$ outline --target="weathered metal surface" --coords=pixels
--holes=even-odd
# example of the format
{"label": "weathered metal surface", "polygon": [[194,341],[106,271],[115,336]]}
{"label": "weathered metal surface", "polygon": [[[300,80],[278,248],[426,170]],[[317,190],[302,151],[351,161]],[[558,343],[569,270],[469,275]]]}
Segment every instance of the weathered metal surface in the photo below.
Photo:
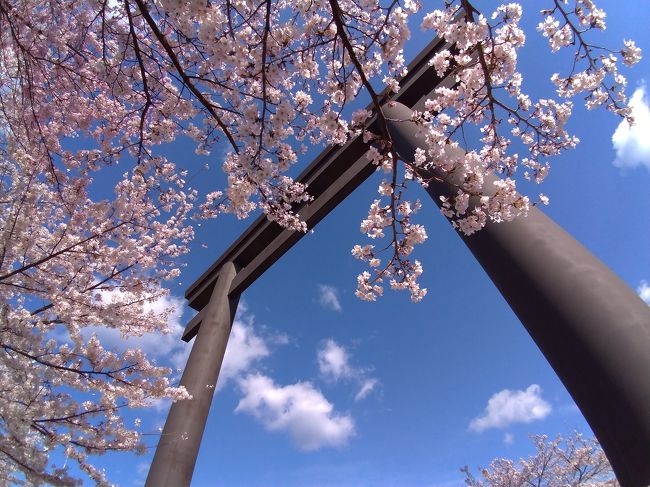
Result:
{"label": "weathered metal surface", "polygon": [[220,370],[238,302],[238,296],[232,297],[228,295],[232,281],[236,274],[236,268],[230,261],[221,266],[209,303],[204,309],[204,324],[199,331],[184,369],[180,384],[185,387],[192,396],[191,400],[180,401],[173,404],[167,417],[146,481],[146,487],[182,487],[190,485],[193,472]]}

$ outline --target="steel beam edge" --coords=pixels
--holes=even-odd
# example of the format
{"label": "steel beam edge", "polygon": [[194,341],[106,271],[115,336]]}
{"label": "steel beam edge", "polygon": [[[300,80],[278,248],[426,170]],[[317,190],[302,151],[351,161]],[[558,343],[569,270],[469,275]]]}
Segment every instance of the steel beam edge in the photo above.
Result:
{"label": "steel beam edge", "polygon": [[181,338],[183,341],[188,342],[197,334],[200,326],[202,322],[205,308],[204,308],[197,312],[197,313],[187,324]]}

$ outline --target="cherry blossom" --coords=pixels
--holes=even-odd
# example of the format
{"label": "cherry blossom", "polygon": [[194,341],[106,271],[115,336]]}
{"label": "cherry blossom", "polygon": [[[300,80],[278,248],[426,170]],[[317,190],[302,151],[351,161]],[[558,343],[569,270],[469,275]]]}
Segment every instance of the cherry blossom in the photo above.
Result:
{"label": "cherry blossom", "polygon": [[[412,184],[428,185],[434,177],[447,179],[456,191],[441,201],[442,212],[460,232],[470,235],[488,224],[524,216],[533,204],[549,202],[543,193],[535,200],[516,191],[520,176],[541,184],[549,171],[552,157],[578,144],[566,128],[573,109],[571,98],[584,97],[588,109],[601,106],[630,119],[618,60],[628,67],[640,60],[640,49],[628,39],[618,51],[596,46],[597,31],[605,28],[605,15],[591,0],[549,1],[538,28],[553,52],[571,48],[576,58],[569,71],[553,75],[557,98],[533,99],[516,64],[526,37],[519,24],[523,8],[510,2],[482,15],[469,0],[447,1],[425,16],[421,27],[455,45],[438,53],[429,61],[439,74],[454,77],[452,88],[439,88],[412,119],[420,125],[423,144],[413,155],[396,153],[382,108],[385,99],[375,88],[381,83],[394,93],[407,70],[402,50],[410,37],[409,19],[421,6],[413,0],[229,0],[221,3],[174,0],[0,0],[0,226],[0,293],[2,392],[0,396],[0,478],[9,482],[76,484],[68,466],[50,464],[49,453],[58,448],[100,485],[110,481],[92,463],[92,455],[114,450],[143,451],[141,427],[125,423],[121,410],[146,405],[159,398],[186,399],[186,391],[173,385],[168,370],[153,363],[140,350],[111,351],[87,331],[99,325],[115,329],[125,337],[166,330],[166,313],[152,313],[149,304],[168,293],[169,281],[178,277],[196,220],[230,213],[241,219],[259,211],[289,230],[307,231],[295,208],[310,200],[309,188],[289,176],[310,145],[343,143],[360,134],[369,145],[366,156],[384,177],[360,229],[373,243],[355,246],[351,253],[370,267],[358,276],[357,297],[372,301],[383,293],[385,283],[419,301],[427,294],[417,281],[423,271],[414,249],[428,238],[425,228],[417,219],[421,203],[408,195]],[[216,158],[227,183],[201,196],[192,187],[193,178],[213,173],[195,160],[169,160],[165,146],[189,137],[199,158]],[[466,124],[480,128],[480,146],[468,145],[462,136]],[[360,110],[353,102],[362,90],[371,97],[370,107]],[[115,188],[107,195],[98,181]],[[367,127],[376,116],[374,133]],[[484,184],[496,175],[500,182]]]}
{"label": "cherry blossom", "polygon": [[465,484],[471,487],[498,487],[532,485],[551,487],[574,486],[587,486],[618,487],[619,483],[614,476],[611,466],[597,441],[593,439],[584,438],[581,434],[576,433],[566,438],[559,436],[552,440],[545,436],[533,436],[532,439],[537,450],[535,454],[516,463],[511,460],[502,458],[493,460],[488,467],[480,470],[481,480],[475,478],[467,466],[460,470],[466,475]]}
{"label": "cherry blossom", "polygon": [[[423,144],[414,154],[394,154],[388,133],[379,134],[384,140],[368,152],[369,159],[391,177],[383,181],[378,191],[382,199],[373,202],[367,219],[362,222],[361,231],[373,239],[388,237],[385,229],[392,228],[392,255],[385,266],[378,266],[380,256],[377,251],[352,255],[368,262],[374,275],[365,272],[359,276],[359,298],[375,300],[384,278],[390,279],[393,289],[410,289],[412,301],[419,301],[427,291],[417,286],[417,278],[422,272],[421,265],[408,259],[413,247],[407,242],[412,234],[410,217],[403,218],[398,209],[408,202],[406,189],[413,179],[426,187],[432,178],[443,179],[457,189],[455,194],[441,197],[441,211],[462,234],[471,235],[490,222],[502,222],[526,215],[532,204],[548,204],[549,198],[542,193],[535,202],[517,192],[517,181],[519,177],[539,183],[549,174],[551,158],[575,146],[580,141],[565,129],[573,111],[572,97],[582,96],[588,109],[603,105],[618,115],[630,118],[630,109],[626,107],[625,78],[618,72],[618,52],[627,66],[638,62],[641,52],[632,41],[625,40],[623,49],[616,52],[591,44],[590,32],[605,29],[605,14],[590,1],[552,2],[551,9],[543,10],[538,29],[548,40],[552,53],[569,47],[575,51],[575,61],[568,75],[554,74],[550,80],[557,86],[558,98],[533,100],[524,90],[523,76],[517,71],[518,51],[527,39],[519,24],[523,11],[518,3],[500,5],[488,17],[479,12],[469,1],[445,2],[445,8],[432,11],[425,16],[421,26],[453,44],[455,48],[438,51],[430,61],[439,76],[447,74],[455,80],[455,87],[436,88],[434,97],[426,101],[424,111],[414,113],[413,120],[422,126]],[[480,128],[482,148],[477,149],[462,138],[466,124]],[[492,183],[485,182],[494,176],[503,178]],[[520,153],[514,149],[524,146],[526,152]],[[404,165],[402,170],[395,162],[401,160]]]}

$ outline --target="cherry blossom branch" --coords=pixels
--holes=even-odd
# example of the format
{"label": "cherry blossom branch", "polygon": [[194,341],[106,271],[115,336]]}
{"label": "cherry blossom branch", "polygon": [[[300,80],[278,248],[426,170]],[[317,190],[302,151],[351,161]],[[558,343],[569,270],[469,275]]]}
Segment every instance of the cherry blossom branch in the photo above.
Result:
{"label": "cherry blossom branch", "polygon": [[152,101],[148,86],[147,78],[147,74],[140,50],[137,36],[134,28],[133,21],[129,5],[129,0],[124,0],[125,12],[126,10],[129,26],[129,30],[133,43],[133,47],[138,63],[140,70],[143,86],[143,90],[146,100],[140,116],[140,125],[139,130],[140,134],[138,148],[138,161],[141,158],[144,147],[144,125],[148,109],[152,105]]}
{"label": "cherry blossom branch", "polygon": [[105,376],[127,385],[133,385],[133,384],[120,378],[114,375],[130,369],[135,369],[139,364],[132,364],[124,366],[114,370],[104,371],[77,369],[52,363],[42,359],[42,355],[37,356],[18,349],[10,345],[4,343],[0,345],[5,351],[11,351],[36,362],[44,366],[53,368],[60,371],[73,373],[88,378],[95,376]]}
{"label": "cherry blossom branch", "polygon": [[[125,272],[133,268],[135,264],[131,264],[119,269],[114,269],[110,275],[99,281],[95,284],[84,289],[80,292],[83,294],[88,292],[100,288],[104,284],[112,280],[116,277]],[[39,314],[52,308],[54,305],[53,303],[49,303],[38,308],[30,313],[31,316],[35,316]]]}
{"label": "cherry blossom branch", "polygon": [[90,241],[113,231],[125,225],[132,223],[131,221],[123,221],[107,229],[84,238],[58,251],[54,252],[31,263],[22,266],[0,276],[0,281],[5,280],[17,274],[25,273],[28,270],[39,266],[48,261],[72,250]]}
{"label": "cherry blossom branch", "polygon": [[135,0],[141,13],[159,42],[162,46],[176,70],[181,77],[184,83],[216,121],[219,126],[228,139],[235,152],[240,152],[237,144],[228,128],[216,112],[214,107],[196,87],[186,73],[181,65],[179,60],[174,51],[150,14],[146,6],[142,0]]}

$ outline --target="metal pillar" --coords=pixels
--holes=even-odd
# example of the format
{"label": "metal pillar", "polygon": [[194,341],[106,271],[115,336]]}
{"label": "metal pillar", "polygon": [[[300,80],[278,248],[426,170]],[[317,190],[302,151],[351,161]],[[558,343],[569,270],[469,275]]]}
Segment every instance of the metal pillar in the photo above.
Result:
{"label": "metal pillar", "polygon": [[[484,229],[468,237],[458,233],[500,291],[571,394],[602,446],[621,485],[625,487],[647,487],[650,483],[650,308],[619,278],[576,240],[535,207],[526,218],[519,218],[512,222],[487,225]],[[383,107],[384,113],[390,120],[389,127],[397,152],[408,159],[412,159],[416,147],[424,145],[422,139],[416,136],[417,125],[409,121],[412,111],[399,103],[389,103]],[[426,190],[438,205],[441,195],[449,196],[456,193],[452,185],[433,181]],[[486,181],[485,190],[492,188],[492,181]]]}
{"label": "metal pillar", "polygon": [[204,313],[202,323],[197,335],[181,379],[181,385],[185,386],[193,398],[189,400],[176,402],[171,407],[146,480],[146,487],[182,487],[190,484],[201,440],[204,430],[237,306],[240,297],[229,298],[228,293],[236,273],[235,265],[229,261],[220,270],[217,281]]}

